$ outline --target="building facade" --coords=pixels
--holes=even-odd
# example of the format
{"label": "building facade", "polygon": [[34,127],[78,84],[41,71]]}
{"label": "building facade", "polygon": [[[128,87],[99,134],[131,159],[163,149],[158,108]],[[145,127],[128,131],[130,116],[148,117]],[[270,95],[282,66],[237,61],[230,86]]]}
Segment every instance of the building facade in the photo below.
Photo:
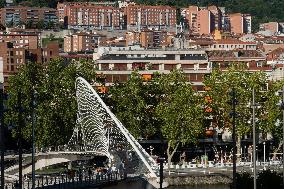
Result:
{"label": "building facade", "polygon": [[203,7],[201,8],[197,6],[189,6],[185,11],[185,18],[187,21],[189,27],[189,31],[194,34],[194,33],[197,34],[201,35],[205,34],[206,35],[210,34],[216,29],[221,29],[221,12],[219,8],[215,6],[210,6],[207,8]]}
{"label": "building facade", "polygon": [[62,22],[70,28],[85,28],[106,29],[120,29],[123,27],[121,23],[120,14],[120,9],[112,6],[106,6],[98,5],[94,3],[88,3],[84,2],[86,3],[58,3],[57,7],[58,9],[58,13],[60,22]]}
{"label": "building facade", "polygon": [[34,25],[41,21],[45,24],[51,23],[51,22],[55,24],[58,23],[58,16],[57,11],[56,9],[48,8],[31,7],[17,6],[12,6],[14,7],[9,7],[1,8],[1,24],[5,26],[14,26],[26,24]]}
{"label": "building facade", "polygon": [[159,28],[175,28],[176,26],[176,8],[168,6],[151,6],[137,5],[131,4],[126,7],[126,12],[125,12],[127,19],[127,28],[130,29],[138,29],[150,27]]}
{"label": "building facade", "polygon": [[122,82],[127,81],[130,76],[132,71],[137,70],[142,74],[150,78],[152,77],[155,72],[164,73],[168,73],[174,69],[182,69],[186,76],[188,81],[193,83],[199,89],[203,88],[202,83],[204,75],[211,72],[211,67],[208,61],[207,55],[205,51],[201,50],[177,49],[147,49],[139,47],[130,47],[118,48],[100,47],[98,52],[94,53],[94,59],[98,67],[97,73],[100,74],[100,73],[106,76],[106,83],[109,84],[113,83],[117,81]]}
{"label": "building facade", "polygon": [[74,34],[65,36],[64,39],[64,52],[79,52],[90,51],[94,51],[94,49],[98,47],[100,37],[102,36],[95,34],[87,32],[80,32]]}
{"label": "building facade", "polygon": [[234,14],[230,14],[229,17],[230,32],[236,34],[251,33],[251,15],[247,14],[235,13]]}
{"label": "building facade", "polygon": [[28,61],[39,63],[44,63],[49,61],[53,58],[55,58],[59,56],[59,47],[58,43],[50,43],[44,48],[30,49],[23,47],[17,47],[12,44],[14,43],[8,42],[0,42],[0,56],[3,60],[3,68],[4,86],[8,86],[8,82],[9,76],[13,75],[18,72],[17,71],[18,67],[22,64],[30,62]]}
{"label": "building facade", "polygon": [[13,43],[13,47],[16,48],[21,48],[36,49],[40,47],[41,40],[40,35],[36,33],[32,34],[17,33],[13,34],[7,34],[3,33],[1,34],[0,35],[0,42],[9,42]]}

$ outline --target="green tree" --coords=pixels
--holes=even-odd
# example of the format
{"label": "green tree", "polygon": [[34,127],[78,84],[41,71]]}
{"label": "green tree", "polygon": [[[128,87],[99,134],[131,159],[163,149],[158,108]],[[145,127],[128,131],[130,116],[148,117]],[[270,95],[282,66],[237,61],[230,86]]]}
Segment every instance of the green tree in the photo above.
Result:
{"label": "green tree", "polygon": [[[274,149],[274,153],[277,153],[280,149],[283,144],[282,128],[283,124],[283,117],[280,105],[282,98],[282,94],[278,92],[283,91],[284,81],[284,80],[280,80],[278,81],[274,81],[270,83],[268,92],[267,96],[267,100],[265,103],[265,105],[267,113],[266,119],[267,123],[267,127],[265,128],[267,132],[267,133],[271,133],[278,147]],[[276,156],[276,154],[273,155]]]}
{"label": "green tree", "polygon": [[39,29],[44,29],[45,25],[44,20],[39,20],[36,25],[36,28]]}
{"label": "green tree", "polygon": [[0,8],[3,8],[5,6],[5,2],[7,1],[4,0],[0,0]]}
{"label": "green tree", "polygon": [[125,83],[118,83],[113,86],[110,90],[109,94],[111,97],[112,104],[113,106],[113,110],[116,115],[126,127],[136,138],[143,137],[147,138],[151,136],[157,132],[154,116],[154,112],[153,111],[155,107],[155,102],[151,101],[152,96],[151,92],[148,87],[148,82],[144,83],[142,76],[137,72],[133,72],[130,79]]}
{"label": "green tree", "polygon": [[168,141],[167,154],[169,167],[171,163],[171,160],[177,149],[179,145],[184,145],[188,143],[196,143],[201,134],[204,133],[205,129],[202,124],[203,114],[202,108],[199,104],[201,99],[193,90],[191,85],[187,83],[184,74],[177,70],[173,70],[170,74],[161,76],[159,84],[162,92],[161,98],[162,98],[156,110],[157,112],[158,118],[162,120],[161,126],[161,130],[164,138]]}
{"label": "green tree", "polygon": [[247,71],[244,65],[240,65],[232,64],[227,72],[222,72],[219,70],[214,70],[210,76],[205,78],[204,82],[205,86],[210,89],[203,95],[212,97],[212,101],[210,105],[212,109],[211,115],[212,115],[215,126],[223,129],[227,128],[232,129],[232,118],[230,115],[231,109],[231,105],[230,101],[232,97],[229,94],[233,88],[236,92],[236,97],[238,101],[236,108],[237,115],[236,122],[237,140],[237,144],[238,154],[240,154],[240,149],[241,139],[244,135],[252,132],[252,110],[251,106],[252,98],[252,89],[255,88],[255,95],[256,99],[255,102],[259,102],[263,104],[256,111],[256,117],[259,121],[257,123],[257,128],[262,130],[264,133],[267,126],[266,117],[266,113],[267,115],[265,104],[262,103],[263,100],[267,95],[267,91],[264,91],[263,88],[267,83],[266,75],[262,72],[257,72],[251,73]]}
{"label": "green tree", "polygon": [[33,28],[33,20],[28,20],[26,24],[26,28],[29,29]]}
{"label": "green tree", "polygon": [[[11,77],[9,81],[10,86],[8,90],[10,97],[8,101],[8,105],[10,110],[8,113],[6,122],[16,123],[17,110],[12,107],[16,107],[18,94],[20,91],[24,109],[24,115],[26,118],[31,117],[31,95],[34,89],[36,92],[36,109],[35,107],[36,115],[36,142],[38,147],[42,147],[62,144],[66,144],[71,136],[73,128],[76,122],[76,117],[77,107],[75,93],[75,79],[80,75],[90,82],[94,81],[95,75],[92,63],[84,61],[79,62],[75,61],[67,65],[63,59],[57,59],[51,61],[47,64],[28,63],[21,66],[17,75]],[[31,119],[26,119],[26,126],[23,130],[24,139],[31,140]]]}

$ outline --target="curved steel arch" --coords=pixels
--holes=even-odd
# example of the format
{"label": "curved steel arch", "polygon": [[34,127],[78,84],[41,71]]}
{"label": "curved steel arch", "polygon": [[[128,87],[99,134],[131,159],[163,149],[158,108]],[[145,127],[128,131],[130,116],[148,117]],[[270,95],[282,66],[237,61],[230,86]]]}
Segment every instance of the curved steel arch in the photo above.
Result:
{"label": "curved steel arch", "polygon": [[110,110],[93,88],[85,79],[80,77],[76,79],[76,94],[78,106],[77,121],[77,125],[71,138],[68,144],[68,150],[73,151],[96,151],[110,158],[114,159],[114,161],[124,161],[129,165],[133,164],[132,168],[135,173],[143,174],[148,173],[148,177],[157,178],[159,168],[157,164],[153,159],[142,147],[128,131]]}

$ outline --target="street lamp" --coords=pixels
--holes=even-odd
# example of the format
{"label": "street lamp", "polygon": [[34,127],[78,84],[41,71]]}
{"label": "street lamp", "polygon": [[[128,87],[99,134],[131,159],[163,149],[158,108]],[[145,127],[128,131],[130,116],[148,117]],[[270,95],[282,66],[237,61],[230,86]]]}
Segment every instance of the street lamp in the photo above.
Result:
{"label": "street lamp", "polygon": [[5,149],[4,142],[4,114],[3,97],[3,83],[0,83],[0,124],[1,122],[0,129],[0,138],[1,142],[0,140],[1,152],[1,189],[4,189],[5,180],[4,179],[4,153]]}
{"label": "street lamp", "polygon": [[33,88],[32,95],[32,100],[31,104],[32,110],[32,189],[35,189],[35,91]]}
{"label": "street lamp", "polygon": [[22,189],[22,128],[23,124],[22,115],[23,109],[21,105],[21,92],[18,92],[17,100],[18,105],[17,110],[18,108],[18,140],[19,156],[19,189]]}
{"label": "street lamp", "polygon": [[232,125],[233,129],[232,131],[233,147],[233,184],[232,182],[233,189],[236,189],[236,104],[237,106],[236,92],[234,88],[233,88],[230,93],[232,106],[232,116],[233,120]]}
{"label": "street lamp", "polygon": [[263,144],[264,152],[264,168],[265,170],[266,157],[266,144],[264,140]]}
{"label": "street lamp", "polygon": [[253,168],[254,172],[253,170],[254,180],[254,189],[256,189],[257,185],[256,187],[256,152],[257,148],[256,143],[256,126],[255,124],[258,119],[256,118],[255,117],[255,112],[256,108],[259,108],[260,106],[259,104],[255,102],[255,90],[253,87],[252,92],[252,106],[251,104],[253,112],[252,114],[253,114],[252,120],[253,122]]}
{"label": "street lamp", "polygon": [[160,189],[164,188],[162,187],[163,181],[163,164],[165,160],[165,158],[160,158],[162,157],[158,158],[158,162],[160,163]]}

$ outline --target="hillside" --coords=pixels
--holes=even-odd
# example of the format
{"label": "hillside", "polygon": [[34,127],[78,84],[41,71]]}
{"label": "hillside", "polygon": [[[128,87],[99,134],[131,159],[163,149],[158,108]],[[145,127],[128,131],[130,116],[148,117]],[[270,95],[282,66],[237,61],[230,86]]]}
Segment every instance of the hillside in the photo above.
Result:
{"label": "hillside", "polygon": [[[205,6],[212,5],[223,6],[227,8],[227,12],[233,12],[250,13],[253,17],[253,28],[254,30],[258,28],[258,24],[263,22],[274,21],[284,21],[284,13],[283,9],[284,5],[284,0],[176,0],[178,1],[170,0],[135,0],[138,4],[159,5],[165,5],[176,6],[177,8],[186,7],[190,5],[194,5]],[[55,8],[58,2],[63,0],[14,0],[18,4],[22,4],[32,6],[46,6]],[[0,0],[0,6],[3,7],[5,0]],[[86,0],[68,0],[71,1],[88,1]],[[88,0],[91,1],[103,1],[101,0]],[[115,1],[113,0],[107,0],[110,1]]]}

